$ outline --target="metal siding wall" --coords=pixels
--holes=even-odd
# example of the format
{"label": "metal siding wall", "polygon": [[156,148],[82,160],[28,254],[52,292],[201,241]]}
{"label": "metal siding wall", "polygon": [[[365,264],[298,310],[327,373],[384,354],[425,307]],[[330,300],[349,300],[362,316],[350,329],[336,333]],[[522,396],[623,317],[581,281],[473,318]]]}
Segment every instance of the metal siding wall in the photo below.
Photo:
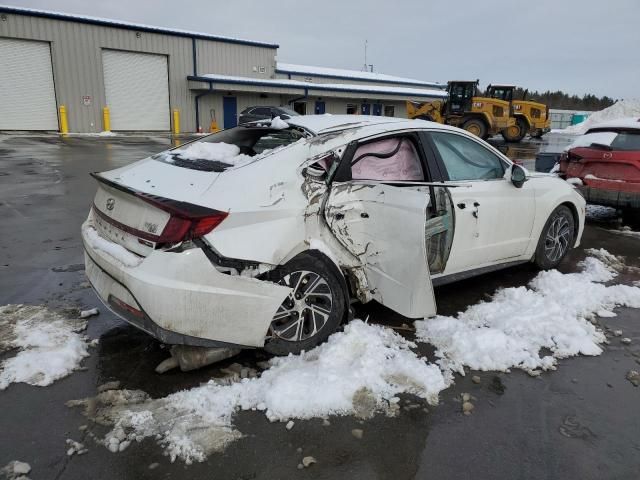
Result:
{"label": "metal siding wall", "polygon": [[[363,103],[361,98],[341,99],[325,97],[321,97],[326,103],[325,107],[326,109],[326,113],[337,114],[346,114],[346,108],[347,104],[356,104],[358,107],[358,111],[360,111],[360,105]],[[391,105],[395,107],[395,117],[400,118],[407,118],[406,107],[406,103],[403,101],[394,101],[382,100],[381,103],[383,107],[382,111],[384,114],[384,106]],[[313,106],[315,101],[318,97],[309,97],[310,102],[308,106]],[[370,101],[369,103],[374,103]]]}
{"label": "metal siding wall", "polygon": [[[207,74],[212,73],[268,79],[274,77],[276,49],[263,47],[222,43],[210,40],[196,39],[196,46],[198,62],[197,74]],[[252,71],[254,67],[264,66],[266,70],[264,74]]]}
{"label": "metal siding wall", "polygon": [[[312,83],[321,84],[343,84],[366,85],[372,86],[393,87],[417,88],[432,89],[436,89],[432,87],[416,85],[411,85],[400,83],[381,82],[373,80],[366,80],[354,78],[350,79],[332,78],[320,77],[312,75],[307,75],[291,74],[291,80],[303,81],[310,78]],[[288,79],[290,76],[286,73],[277,72],[276,78],[284,79]]]}
{"label": "metal siding wall", "polygon": [[[70,132],[98,132],[102,130],[102,108],[105,104],[105,98],[101,54],[103,48],[169,55],[170,107],[180,109],[182,131],[195,131],[193,94],[188,90],[186,77],[192,73],[192,43],[190,38],[143,32],[138,39],[135,31],[17,14],[6,14],[7,20],[0,22],[0,37],[41,40],[51,42],[55,88],[58,105],[67,105]],[[89,95],[93,98],[91,106],[83,106],[82,95]]]}

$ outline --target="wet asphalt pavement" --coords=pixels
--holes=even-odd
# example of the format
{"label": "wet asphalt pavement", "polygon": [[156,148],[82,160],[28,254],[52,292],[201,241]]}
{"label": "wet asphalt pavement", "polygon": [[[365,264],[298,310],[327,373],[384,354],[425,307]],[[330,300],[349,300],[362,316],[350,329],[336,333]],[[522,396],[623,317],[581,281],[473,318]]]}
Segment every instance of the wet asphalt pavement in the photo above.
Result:
{"label": "wet asphalt pavement", "polygon": [[[15,383],[0,393],[0,467],[15,459],[30,463],[32,479],[139,479],[148,478],[267,479],[309,478],[390,479],[636,479],[640,478],[640,391],[624,378],[627,371],[640,368],[640,317],[637,310],[617,308],[618,317],[603,319],[602,324],[624,331],[632,345],[624,346],[614,336],[602,356],[561,359],[558,370],[533,378],[522,372],[503,373],[479,372],[481,384],[473,384],[470,375],[456,379],[456,385],[441,393],[439,406],[402,411],[396,418],[380,415],[363,422],[351,417],[332,417],[328,428],[320,420],[298,421],[290,432],[281,423],[271,424],[260,411],[238,413],[234,424],[247,436],[229,446],[224,453],[211,455],[205,462],[188,466],[177,460],[173,465],[154,441],[148,439],[115,455],[77,429],[88,422],[77,409],[66,408],[65,401],[96,395],[96,386],[118,379],[122,388],[141,389],[156,398],[207,381],[219,368],[235,361],[249,365],[267,357],[259,351],[248,351],[228,362],[189,373],[155,374],[154,367],[169,355],[158,342],[119,321],[103,307],[85,283],[79,230],[96,188],[88,172],[115,168],[167,148],[171,141],[165,137],[134,138],[124,137],[104,138],[0,135],[0,305],[15,303],[45,305],[55,309],[100,307],[101,313],[89,321],[88,336],[101,339],[80,370],[46,388]],[[493,294],[498,288],[524,285],[538,273],[532,267],[520,266],[436,289],[440,314],[454,314]],[[573,272],[584,255],[582,248],[601,247],[627,258],[627,264],[640,266],[640,239],[611,232],[617,225],[614,219],[588,223],[581,248],[573,251],[560,270]],[[357,312],[410,336],[401,326],[408,321],[377,305],[362,307]],[[523,159],[529,167],[537,149],[550,147],[545,143],[528,143],[513,147],[503,146],[511,157]],[[67,457],[65,440],[69,438],[84,442],[90,451],[86,455]],[[472,416],[461,415],[460,393],[468,392],[477,398]],[[301,472],[296,467],[303,455],[313,455],[319,462]],[[362,440],[351,435],[352,428],[364,429]],[[640,279],[639,275],[617,278],[625,283]],[[89,423],[97,436],[107,431]],[[420,345],[421,353],[429,354],[428,346]]]}

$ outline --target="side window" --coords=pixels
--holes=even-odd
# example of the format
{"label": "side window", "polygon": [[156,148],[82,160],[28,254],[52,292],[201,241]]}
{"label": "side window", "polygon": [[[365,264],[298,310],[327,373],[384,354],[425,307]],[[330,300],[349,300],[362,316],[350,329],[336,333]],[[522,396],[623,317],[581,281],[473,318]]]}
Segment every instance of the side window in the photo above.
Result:
{"label": "side window", "polygon": [[393,137],[374,141],[359,146],[352,157],[351,168],[352,179],[357,180],[400,181],[424,181],[424,176],[420,162],[420,158],[412,140],[407,137]]}
{"label": "side window", "polygon": [[453,181],[470,180],[486,180],[502,178],[505,170],[505,164],[500,158],[477,142],[461,135],[433,131],[430,135],[434,142],[446,169],[449,179]]}
{"label": "side window", "polygon": [[260,108],[255,108],[252,112],[252,114],[257,115],[259,115],[270,116],[271,110],[270,108],[266,107],[258,107]]}

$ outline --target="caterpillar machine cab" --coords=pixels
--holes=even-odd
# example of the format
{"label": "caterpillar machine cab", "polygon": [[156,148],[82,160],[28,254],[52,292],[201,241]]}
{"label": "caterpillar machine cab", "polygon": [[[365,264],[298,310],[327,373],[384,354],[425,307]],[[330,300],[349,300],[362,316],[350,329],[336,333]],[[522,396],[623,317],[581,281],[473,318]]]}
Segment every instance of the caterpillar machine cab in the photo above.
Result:
{"label": "caterpillar machine cab", "polygon": [[524,90],[521,99],[513,99],[516,89],[516,85],[496,84],[494,85],[490,84],[487,89],[487,96],[496,99],[504,100],[510,102],[512,106],[513,115],[516,122],[515,125],[508,127],[501,132],[505,140],[509,142],[519,142],[528,133],[531,137],[538,138],[550,131],[550,123],[551,123],[548,106],[544,104],[527,100],[528,90]]}
{"label": "caterpillar machine cab", "polygon": [[484,139],[497,134],[515,125],[516,121],[510,111],[511,106],[508,101],[494,98],[482,97],[478,95],[478,88],[479,80],[473,81],[451,81],[447,83],[447,92],[448,96],[445,101],[437,100],[430,102],[407,102],[407,110],[408,118],[433,121],[463,128],[473,134]]}

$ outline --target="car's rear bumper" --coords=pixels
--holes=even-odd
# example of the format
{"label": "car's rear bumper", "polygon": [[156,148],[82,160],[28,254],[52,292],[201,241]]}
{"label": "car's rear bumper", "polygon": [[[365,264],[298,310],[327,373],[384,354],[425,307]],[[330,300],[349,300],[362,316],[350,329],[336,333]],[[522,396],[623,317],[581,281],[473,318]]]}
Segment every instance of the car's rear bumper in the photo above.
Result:
{"label": "car's rear bumper", "polygon": [[133,325],[166,343],[202,346],[229,346],[262,347],[271,322],[276,311],[289,292],[289,288],[256,279],[222,273],[216,269],[199,247],[180,252],[168,252],[155,250],[134,267],[126,266],[103,250],[93,247],[87,237],[87,229],[92,227],[92,221],[90,217],[81,228],[85,253],[86,273],[91,284],[103,303],[116,314]]}
{"label": "car's rear bumper", "polygon": [[619,208],[640,208],[640,191],[631,191],[607,189],[590,185],[576,186],[588,202],[589,203]]}

